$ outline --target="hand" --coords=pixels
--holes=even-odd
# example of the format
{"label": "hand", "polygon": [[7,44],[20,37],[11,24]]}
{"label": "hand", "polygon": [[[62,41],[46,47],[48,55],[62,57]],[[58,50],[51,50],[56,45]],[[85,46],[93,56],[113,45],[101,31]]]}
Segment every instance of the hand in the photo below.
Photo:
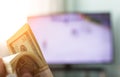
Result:
{"label": "hand", "polygon": [[4,64],[2,58],[0,58],[0,77],[6,77],[7,76],[7,72]]}
{"label": "hand", "polygon": [[25,73],[21,76],[24,77],[33,77],[29,72],[27,73]]}
{"label": "hand", "polygon": [[[27,68],[23,67],[21,70],[21,77],[33,77],[32,71],[31,73],[30,70]],[[32,68],[31,66],[30,68]]]}

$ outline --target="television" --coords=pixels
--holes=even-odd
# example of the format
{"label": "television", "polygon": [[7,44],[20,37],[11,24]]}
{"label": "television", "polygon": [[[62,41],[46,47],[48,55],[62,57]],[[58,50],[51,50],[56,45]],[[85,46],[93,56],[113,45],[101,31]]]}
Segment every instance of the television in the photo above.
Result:
{"label": "television", "polygon": [[110,14],[108,13],[57,13],[55,14],[39,16],[32,16],[28,17],[28,24],[29,24],[36,39],[48,64],[96,64],[111,63],[113,60],[113,40],[111,23],[110,18]]}

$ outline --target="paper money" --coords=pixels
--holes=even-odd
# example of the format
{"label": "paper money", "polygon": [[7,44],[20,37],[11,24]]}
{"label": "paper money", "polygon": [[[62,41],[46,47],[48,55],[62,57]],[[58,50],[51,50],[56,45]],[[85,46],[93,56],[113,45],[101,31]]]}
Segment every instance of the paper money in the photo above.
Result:
{"label": "paper money", "polygon": [[47,63],[40,60],[39,57],[32,53],[28,52],[23,52],[19,53],[6,57],[3,58],[4,64],[5,62],[6,69],[8,73],[8,77],[22,77],[22,75],[23,75],[27,72],[28,72],[34,77],[53,77],[51,70],[50,71],[49,67]]}
{"label": "paper money", "polygon": [[35,54],[43,61],[45,61],[44,57],[41,51],[40,47],[37,42],[37,41],[29,25],[30,24],[26,24],[24,25],[11,37],[7,40],[7,45],[9,49],[9,51],[13,54],[20,52],[31,52]]}
{"label": "paper money", "polygon": [[7,44],[9,49],[12,54],[13,55],[3,58],[3,59],[6,66],[7,72],[8,70],[9,76],[13,77],[11,76],[21,77],[26,74],[29,73],[29,75],[32,75],[32,77],[53,77],[52,72],[50,70],[48,65],[45,60],[41,50],[34,36],[34,34],[33,34],[31,29],[30,28],[29,24],[26,24],[18,30],[14,35],[7,40]]}

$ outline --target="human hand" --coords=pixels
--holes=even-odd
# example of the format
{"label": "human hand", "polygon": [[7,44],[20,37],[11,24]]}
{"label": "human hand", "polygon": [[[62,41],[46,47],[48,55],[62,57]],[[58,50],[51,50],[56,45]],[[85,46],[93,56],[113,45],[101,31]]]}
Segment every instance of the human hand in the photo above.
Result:
{"label": "human hand", "polygon": [[3,61],[1,57],[0,60],[0,77],[6,77],[7,76],[7,72]]}

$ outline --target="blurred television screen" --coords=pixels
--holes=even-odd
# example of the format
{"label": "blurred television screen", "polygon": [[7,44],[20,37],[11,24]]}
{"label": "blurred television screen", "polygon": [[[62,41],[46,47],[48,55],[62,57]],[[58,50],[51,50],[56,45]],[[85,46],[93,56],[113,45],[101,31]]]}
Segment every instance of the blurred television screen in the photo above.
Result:
{"label": "blurred television screen", "polygon": [[45,58],[48,64],[94,64],[111,63],[113,59],[113,40],[111,23],[110,18],[110,14],[108,13],[61,13],[59,14],[48,15],[42,16],[34,16],[28,17],[28,22],[35,36]]}

